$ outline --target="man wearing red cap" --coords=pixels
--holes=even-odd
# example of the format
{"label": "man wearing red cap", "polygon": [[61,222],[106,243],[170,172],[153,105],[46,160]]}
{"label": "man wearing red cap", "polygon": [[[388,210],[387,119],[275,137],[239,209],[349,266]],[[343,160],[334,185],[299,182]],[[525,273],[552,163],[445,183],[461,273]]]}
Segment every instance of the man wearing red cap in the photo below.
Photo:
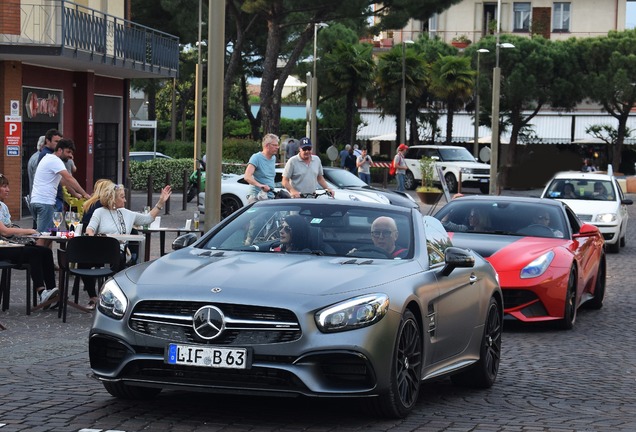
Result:
{"label": "man wearing red cap", "polygon": [[396,171],[397,187],[396,191],[405,192],[405,173],[408,168],[405,162],[404,155],[408,149],[408,146],[404,144],[400,144],[398,147],[396,156],[394,158],[394,164]]}

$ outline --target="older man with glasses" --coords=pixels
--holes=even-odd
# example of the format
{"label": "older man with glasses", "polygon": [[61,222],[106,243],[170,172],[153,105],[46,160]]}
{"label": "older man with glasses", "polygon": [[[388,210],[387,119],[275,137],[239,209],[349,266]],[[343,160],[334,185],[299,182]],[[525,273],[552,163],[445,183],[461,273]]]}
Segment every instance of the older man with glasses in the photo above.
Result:
{"label": "older man with glasses", "polygon": [[279,138],[276,134],[269,133],[264,136],[262,142],[262,150],[252,155],[249,160],[244,174],[244,178],[251,186],[247,202],[252,203],[262,199],[270,199],[274,198],[273,190],[275,183],[276,153],[278,153],[280,142]]}
{"label": "older man with glasses", "polygon": [[303,195],[314,194],[318,185],[322,186],[330,196],[333,196],[333,192],[329,187],[323,175],[323,168],[319,157],[312,154],[312,144],[309,138],[303,137],[300,141],[300,152],[288,160],[285,166],[282,183],[293,198],[298,198]]}
{"label": "older man with glasses", "polygon": [[371,227],[371,238],[375,246],[385,251],[388,256],[392,258],[404,258],[408,253],[408,249],[396,245],[399,235],[398,228],[393,218],[382,216],[375,219]]}

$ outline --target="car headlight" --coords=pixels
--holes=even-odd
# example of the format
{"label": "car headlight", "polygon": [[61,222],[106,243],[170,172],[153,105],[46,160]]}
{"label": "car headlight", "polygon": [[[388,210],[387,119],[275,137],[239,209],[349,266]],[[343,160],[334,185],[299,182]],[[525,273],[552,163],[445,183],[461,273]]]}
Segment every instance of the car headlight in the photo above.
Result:
{"label": "car headlight", "polygon": [[389,306],[389,299],[387,295],[383,294],[372,294],[364,296],[353,298],[328,307],[316,313],[315,318],[319,330],[326,333],[352,330],[372,325],[378,322],[385,316]]}
{"label": "car headlight", "polygon": [[527,278],[532,278],[540,276],[547,270],[553,259],[555,255],[553,251],[549,251],[534,260],[521,270],[520,278],[524,279]]}
{"label": "car headlight", "polygon": [[128,306],[128,300],[127,298],[117,283],[113,279],[109,279],[104,285],[100,293],[99,298],[98,307],[99,311],[108,316],[115,319],[121,319],[124,315]]}
{"label": "car headlight", "polygon": [[617,214],[615,213],[602,213],[595,216],[595,222],[603,223],[607,223],[616,222],[617,220]]}
{"label": "car headlight", "polygon": [[348,194],[350,195],[348,196],[350,200],[355,201],[360,201],[359,197],[356,196],[352,194]]}
{"label": "car headlight", "polygon": [[473,173],[473,169],[471,168],[461,168],[461,170],[460,170],[462,174],[471,174]]}

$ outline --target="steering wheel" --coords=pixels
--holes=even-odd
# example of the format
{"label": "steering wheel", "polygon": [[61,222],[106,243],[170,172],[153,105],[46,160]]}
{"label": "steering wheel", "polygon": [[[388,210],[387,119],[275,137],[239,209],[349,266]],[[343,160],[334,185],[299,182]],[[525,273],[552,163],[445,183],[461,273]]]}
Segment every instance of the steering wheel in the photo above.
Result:
{"label": "steering wheel", "polygon": [[390,258],[389,254],[383,249],[373,245],[364,245],[348,253],[347,256],[352,256],[366,258]]}

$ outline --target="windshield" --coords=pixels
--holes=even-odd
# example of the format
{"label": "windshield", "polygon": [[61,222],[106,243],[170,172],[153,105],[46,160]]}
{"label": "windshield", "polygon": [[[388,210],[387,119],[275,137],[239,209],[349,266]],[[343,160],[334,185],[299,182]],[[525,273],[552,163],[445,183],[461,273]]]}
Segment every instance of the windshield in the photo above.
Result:
{"label": "windshield", "polygon": [[440,157],[442,161],[456,161],[475,162],[475,158],[473,156],[469,151],[464,148],[443,148],[439,148]]}
{"label": "windshield", "polygon": [[610,180],[567,179],[559,178],[552,181],[543,196],[547,198],[577,200],[589,200],[614,201],[616,197]]}
{"label": "windshield", "polygon": [[564,238],[567,231],[564,213],[559,207],[533,202],[477,202],[473,200],[459,200],[452,201],[442,208],[435,216],[448,232],[463,232],[555,238]]}
{"label": "windshield", "polygon": [[326,204],[317,203],[313,200],[280,200],[282,203],[261,202],[247,209],[222,227],[200,247],[213,250],[235,250],[272,253],[303,253],[321,255],[391,259],[412,258],[413,230],[410,212],[388,210],[330,203]]}
{"label": "windshield", "polygon": [[339,188],[356,187],[368,187],[368,185],[358,177],[348,171],[339,169],[324,169],[324,175],[325,179],[331,183]]}

